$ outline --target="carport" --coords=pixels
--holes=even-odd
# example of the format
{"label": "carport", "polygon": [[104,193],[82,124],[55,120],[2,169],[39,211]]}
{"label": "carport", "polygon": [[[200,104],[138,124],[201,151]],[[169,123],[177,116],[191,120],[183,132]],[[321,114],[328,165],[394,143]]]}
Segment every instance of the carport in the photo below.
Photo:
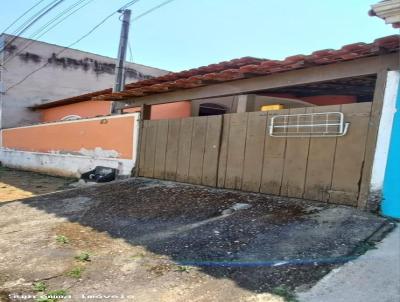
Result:
{"label": "carport", "polygon": [[[376,209],[382,198],[382,189],[389,143],[380,129],[393,117],[383,109],[394,102],[392,95],[398,84],[387,86],[387,82],[398,82],[399,58],[399,36],[391,36],[378,39],[369,44],[359,43],[344,46],[337,50],[321,50],[308,55],[297,55],[278,61],[249,58],[238,59],[189,70],[127,85],[124,92],[96,96],[96,99],[116,101],[118,110],[141,106],[142,120],[137,175],[230,189],[234,189],[344,204],[372,210]],[[231,97],[236,97],[236,113],[220,115],[170,120],[148,121],[151,105],[191,100],[205,102]],[[255,103],[255,96],[303,99],[318,106],[260,112]],[[271,135],[273,116],[285,117],[283,135]],[[342,115],[342,120],[334,118],[333,123],[340,121],[340,131],[330,129],[331,113]],[[288,129],[296,128],[301,135],[295,138],[288,134]],[[342,132],[344,123],[348,125],[347,133]],[[316,117],[322,117],[325,121],[314,122]]]}

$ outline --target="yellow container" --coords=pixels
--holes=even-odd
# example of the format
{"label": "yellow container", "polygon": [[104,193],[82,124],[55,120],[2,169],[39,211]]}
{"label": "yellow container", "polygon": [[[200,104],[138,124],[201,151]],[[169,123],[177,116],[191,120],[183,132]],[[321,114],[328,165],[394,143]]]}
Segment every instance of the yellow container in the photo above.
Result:
{"label": "yellow container", "polygon": [[284,109],[284,106],[280,104],[275,104],[273,105],[265,105],[261,107],[261,111],[266,111],[279,110]]}

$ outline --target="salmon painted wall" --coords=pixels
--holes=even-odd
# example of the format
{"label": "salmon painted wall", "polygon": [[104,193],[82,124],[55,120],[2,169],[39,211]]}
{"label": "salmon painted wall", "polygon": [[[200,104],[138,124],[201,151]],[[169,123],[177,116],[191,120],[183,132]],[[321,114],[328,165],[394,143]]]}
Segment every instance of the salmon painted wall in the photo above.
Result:
{"label": "salmon painted wall", "polygon": [[266,93],[268,94],[263,94],[261,95],[289,98],[299,99],[306,102],[319,106],[336,105],[344,104],[355,103],[357,102],[357,98],[356,96],[346,95],[323,95],[304,97],[298,97],[294,94],[286,93]]}
{"label": "salmon painted wall", "polygon": [[[152,105],[150,111],[150,120],[170,119],[190,117],[191,115],[191,101],[180,101],[182,102],[177,102],[164,104]],[[124,112],[136,112],[140,111],[140,108],[136,107],[134,108],[130,108],[124,109]]]}
{"label": "salmon painted wall", "polygon": [[131,159],[135,158],[134,137],[135,120],[138,114],[129,114],[129,115],[99,118],[85,120],[69,121],[6,129],[2,130],[2,148],[36,152],[52,153],[56,152],[68,154],[94,156],[92,157]]}
{"label": "salmon painted wall", "polygon": [[99,116],[108,115],[111,113],[111,102],[107,101],[86,101],[82,102],[60,106],[41,110],[42,118],[41,117],[42,122],[50,122],[62,120],[65,117],[71,115],[77,115],[83,118],[87,118]]}

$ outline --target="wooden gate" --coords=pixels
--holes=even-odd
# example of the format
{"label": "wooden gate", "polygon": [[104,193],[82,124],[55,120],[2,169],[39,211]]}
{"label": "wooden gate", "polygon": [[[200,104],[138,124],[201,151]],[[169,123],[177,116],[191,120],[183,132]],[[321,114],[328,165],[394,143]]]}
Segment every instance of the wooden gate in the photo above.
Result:
{"label": "wooden gate", "polygon": [[[154,121],[144,121],[142,131],[138,175],[148,177],[216,187],[266,193],[283,196],[309,199],[357,206],[360,188],[371,108],[371,103],[351,104],[291,109],[266,112],[238,113],[225,115]],[[318,112],[343,112],[346,122],[350,123],[348,133],[341,137],[271,137],[267,132],[272,116],[286,114],[313,113]]]}

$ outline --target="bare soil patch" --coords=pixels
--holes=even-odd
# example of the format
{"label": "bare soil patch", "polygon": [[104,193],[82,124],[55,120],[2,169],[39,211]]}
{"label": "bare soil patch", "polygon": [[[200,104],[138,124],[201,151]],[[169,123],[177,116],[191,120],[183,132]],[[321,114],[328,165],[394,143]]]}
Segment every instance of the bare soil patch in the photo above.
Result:
{"label": "bare soil patch", "polygon": [[[264,301],[271,302],[294,301],[293,293],[295,289],[309,287],[332,269],[354,258],[378,238],[372,234],[382,233],[392,227],[391,223],[380,217],[351,208],[302,200],[225,190],[137,178],[118,182],[40,196],[0,205],[0,293],[11,301],[28,301],[19,299],[20,295],[38,295],[33,286],[37,282],[45,283],[47,291],[64,290],[69,296],[69,301],[87,301],[87,296],[95,296],[98,302],[113,296],[113,301],[205,301]],[[225,211],[238,204],[251,205],[237,211]],[[79,256],[87,253],[89,258]]]}

